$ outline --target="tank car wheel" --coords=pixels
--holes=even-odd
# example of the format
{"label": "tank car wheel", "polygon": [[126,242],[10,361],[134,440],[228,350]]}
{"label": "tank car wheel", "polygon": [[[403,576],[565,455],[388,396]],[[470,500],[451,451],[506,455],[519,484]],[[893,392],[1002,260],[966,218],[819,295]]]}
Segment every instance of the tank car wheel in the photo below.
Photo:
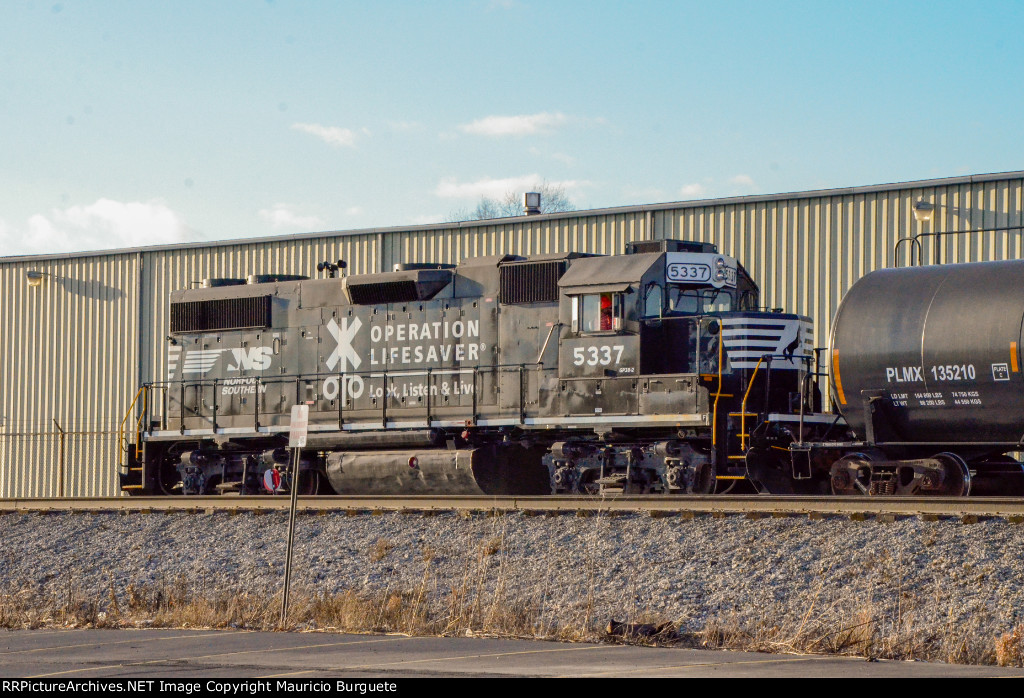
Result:
{"label": "tank car wheel", "polygon": [[953,453],[945,452],[936,454],[933,458],[943,463],[945,471],[941,490],[938,494],[951,497],[968,496],[971,490],[972,478],[969,467],[961,457]]}
{"label": "tank car wheel", "polygon": [[871,483],[870,474],[870,462],[880,460],[877,454],[869,452],[862,452],[850,453],[835,461],[830,470],[831,490],[833,495],[841,496],[856,495],[869,495]]}
{"label": "tank car wheel", "polygon": [[978,496],[1024,496],[1024,466],[1020,461],[1005,455],[988,458],[982,461],[972,463],[973,473],[971,477],[971,494]]}

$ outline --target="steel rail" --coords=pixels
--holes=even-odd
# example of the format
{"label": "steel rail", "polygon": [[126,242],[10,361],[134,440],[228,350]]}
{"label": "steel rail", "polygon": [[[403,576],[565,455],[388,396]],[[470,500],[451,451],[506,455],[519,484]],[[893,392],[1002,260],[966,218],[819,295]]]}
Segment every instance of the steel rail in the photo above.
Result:
{"label": "steel rail", "polygon": [[[866,497],[758,496],[672,495],[650,496],[626,495],[600,497],[580,496],[417,496],[299,496],[298,510],[306,512],[380,512],[433,513],[445,511],[552,513],[575,513],[583,515],[607,512],[652,512],[654,516],[745,515],[751,518],[803,515],[813,517],[846,516],[851,518],[920,516],[927,518],[1002,518],[1024,523],[1024,498],[994,497],[959,498],[939,497]],[[220,511],[286,511],[290,505],[288,496],[221,496],[182,497],[0,498],[0,513],[65,512],[179,512],[208,513]]]}

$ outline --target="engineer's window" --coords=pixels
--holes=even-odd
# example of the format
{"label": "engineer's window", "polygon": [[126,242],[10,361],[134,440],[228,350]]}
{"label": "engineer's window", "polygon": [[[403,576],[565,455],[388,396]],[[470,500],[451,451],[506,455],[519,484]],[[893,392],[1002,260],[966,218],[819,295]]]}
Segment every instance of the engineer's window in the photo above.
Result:
{"label": "engineer's window", "polygon": [[574,329],[579,332],[594,332],[617,331],[621,329],[622,304],[620,293],[609,293],[590,294],[574,297],[573,309],[574,313]]}

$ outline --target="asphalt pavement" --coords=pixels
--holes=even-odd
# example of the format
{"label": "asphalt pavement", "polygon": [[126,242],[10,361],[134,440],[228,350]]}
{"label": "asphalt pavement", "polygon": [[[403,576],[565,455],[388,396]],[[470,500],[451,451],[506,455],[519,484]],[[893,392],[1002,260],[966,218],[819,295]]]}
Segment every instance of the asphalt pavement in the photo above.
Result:
{"label": "asphalt pavement", "polygon": [[226,678],[273,679],[449,677],[760,677],[1024,677],[1024,669],[913,662],[870,661],[860,658],[756,653],[471,637],[448,638],[316,633],[255,632],[232,630],[130,630],[72,629],[0,631],[0,678],[157,678],[194,681],[204,679]]}

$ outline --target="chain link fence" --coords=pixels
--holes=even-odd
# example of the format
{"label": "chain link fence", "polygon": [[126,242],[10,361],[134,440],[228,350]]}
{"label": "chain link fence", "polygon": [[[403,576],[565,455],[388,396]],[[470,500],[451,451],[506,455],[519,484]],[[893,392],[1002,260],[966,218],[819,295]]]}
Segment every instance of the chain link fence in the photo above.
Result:
{"label": "chain link fence", "polygon": [[118,463],[122,459],[117,428],[89,431],[66,431],[55,424],[50,430],[6,432],[0,430],[0,496],[7,498],[24,497],[60,497],[113,496],[119,494]]}

